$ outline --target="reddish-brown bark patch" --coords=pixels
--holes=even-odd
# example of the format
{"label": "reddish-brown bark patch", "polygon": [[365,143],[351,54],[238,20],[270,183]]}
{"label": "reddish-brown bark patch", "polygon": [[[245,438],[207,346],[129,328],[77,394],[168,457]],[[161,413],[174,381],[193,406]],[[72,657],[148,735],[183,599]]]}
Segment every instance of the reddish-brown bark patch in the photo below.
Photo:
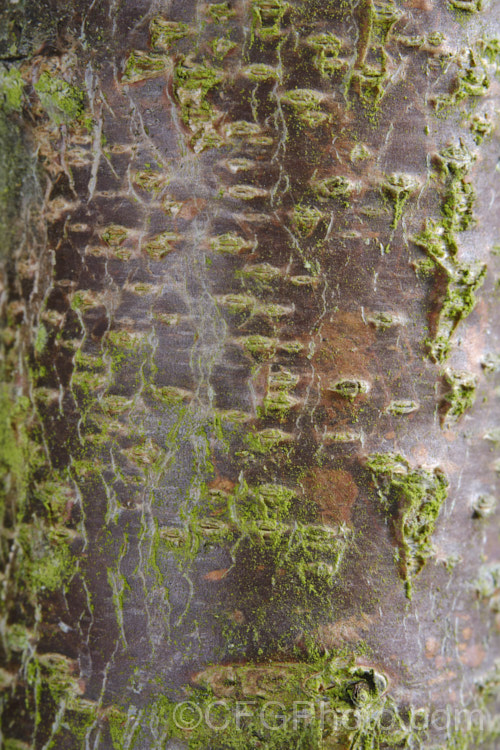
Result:
{"label": "reddish-brown bark patch", "polygon": [[321,469],[316,469],[309,473],[306,479],[306,486],[309,497],[317,504],[319,514],[323,523],[333,525],[343,522],[350,524],[353,506],[359,493],[358,488],[349,472],[345,470]]}

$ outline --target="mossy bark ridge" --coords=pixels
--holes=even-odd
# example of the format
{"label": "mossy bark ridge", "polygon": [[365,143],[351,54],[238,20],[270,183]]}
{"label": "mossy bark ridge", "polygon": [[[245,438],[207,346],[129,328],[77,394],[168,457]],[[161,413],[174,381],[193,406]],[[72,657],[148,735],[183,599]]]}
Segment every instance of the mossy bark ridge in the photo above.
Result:
{"label": "mossy bark ridge", "polygon": [[[500,62],[500,5],[472,0],[345,1],[265,0],[82,3],[74,0],[61,9],[54,2],[16,3],[3,14],[0,31],[0,154],[2,369],[0,435],[2,742],[7,749],[285,749],[494,748],[498,746],[500,562],[496,495],[500,468],[498,287],[500,230],[495,201],[499,186],[497,163]],[[463,710],[482,712],[482,726],[467,715]]]}

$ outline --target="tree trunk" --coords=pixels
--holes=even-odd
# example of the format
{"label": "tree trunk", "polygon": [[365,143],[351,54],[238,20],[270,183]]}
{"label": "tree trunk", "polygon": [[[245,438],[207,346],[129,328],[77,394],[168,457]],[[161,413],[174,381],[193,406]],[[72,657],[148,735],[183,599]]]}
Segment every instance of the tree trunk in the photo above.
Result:
{"label": "tree trunk", "polygon": [[500,4],[475,0],[357,0],[240,0],[211,4],[195,0],[21,2],[2,10],[0,92],[3,361],[0,432],[1,490],[3,747],[110,749],[329,748],[498,748],[500,577],[496,475],[500,469],[498,286],[498,140]]}

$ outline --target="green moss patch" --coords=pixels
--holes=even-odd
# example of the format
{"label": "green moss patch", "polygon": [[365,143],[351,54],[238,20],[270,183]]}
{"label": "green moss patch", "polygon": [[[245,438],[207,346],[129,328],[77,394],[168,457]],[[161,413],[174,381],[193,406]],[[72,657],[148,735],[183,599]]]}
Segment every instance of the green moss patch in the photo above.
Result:
{"label": "green moss patch", "polygon": [[18,69],[13,67],[9,69],[3,65],[0,65],[0,109],[7,113],[21,111],[23,98],[24,82]]}
{"label": "green moss patch", "polygon": [[448,482],[440,468],[429,471],[422,468],[412,469],[408,461],[399,454],[386,454],[378,453],[368,456],[367,465],[372,474],[382,506],[392,519],[393,532],[399,548],[399,567],[401,576],[405,582],[407,596],[411,599],[413,578],[420,572],[428,558],[432,556],[434,551],[431,540],[440,511],[448,492]]}
{"label": "green moss patch", "polygon": [[84,109],[85,95],[80,89],[70,83],[60,76],[55,75],[45,71],[41,75],[34,87],[42,106],[46,111],[50,118],[57,124],[70,123],[78,119],[82,116]]}

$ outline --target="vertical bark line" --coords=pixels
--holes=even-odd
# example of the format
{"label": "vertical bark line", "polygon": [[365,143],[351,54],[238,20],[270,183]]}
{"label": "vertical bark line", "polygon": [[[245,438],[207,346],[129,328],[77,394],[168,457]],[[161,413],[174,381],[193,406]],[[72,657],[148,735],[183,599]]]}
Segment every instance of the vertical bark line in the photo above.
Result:
{"label": "vertical bark line", "polygon": [[[17,233],[5,264],[2,423],[4,611],[1,622],[4,745],[9,748],[344,748],[494,748],[498,737],[493,708],[498,698],[498,517],[496,507],[498,378],[496,165],[500,47],[495,9],[471,0],[425,2],[238,0],[232,2],[74,3],[62,20],[45,28],[25,60],[0,62],[1,136],[15,154],[1,162],[3,172],[20,175],[21,121],[36,165],[36,200],[23,182],[9,200],[29,199],[24,232]],[[427,725],[431,710],[481,709],[485,725]],[[235,710],[243,702],[258,707],[236,725]],[[290,720],[297,701],[308,705],[304,722]],[[15,25],[2,36],[24,50]]]}

